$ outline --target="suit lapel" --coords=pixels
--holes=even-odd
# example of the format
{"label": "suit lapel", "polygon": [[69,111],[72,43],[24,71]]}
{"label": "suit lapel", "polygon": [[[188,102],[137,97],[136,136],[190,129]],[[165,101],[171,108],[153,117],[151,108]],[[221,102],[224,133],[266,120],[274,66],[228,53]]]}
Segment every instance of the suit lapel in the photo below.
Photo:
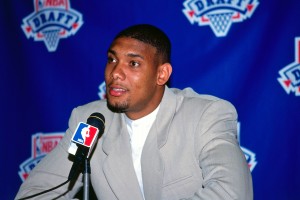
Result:
{"label": "suit lapel", "polygon": [[145,199],[148,200],[157,199],[161,199],[161,189],[163,185],[164,165],[160,150],[164,146],[167,141],[170,125],[176,111],[176,105],[179,101],[176,100],[177,96],[175,95],[166,87],[165,93],[163,98],[155,121],[149,133],[143,149],[141,162],[142,166],[142,173]]}
{"label": "suit lapel", "polygon": [[126,125],[120,114],[114,114],[114,116],[111,127],[109,127],[108,133],[106,137],[103,142],[103,151],[108,155],[104,162],[103,169],[106,178],[110,186],[118,199],[122,199],[127,200],[129,199],[142,200],[142,196],[136,176],[134,169],[131,155],[131,151],[129,139],[129,135],[127,131]]}

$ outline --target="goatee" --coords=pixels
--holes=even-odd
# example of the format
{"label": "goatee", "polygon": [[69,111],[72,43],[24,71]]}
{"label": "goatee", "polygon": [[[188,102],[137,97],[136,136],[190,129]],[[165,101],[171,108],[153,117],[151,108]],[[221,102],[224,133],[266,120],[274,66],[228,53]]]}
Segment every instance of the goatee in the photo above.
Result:
{"label": "goatee", "polygon": [[120,113],[124,113],[128,108],[128,103],[126,102],[112,104],[109,100],[108,96],[107,99],[107,107],[113,112]]}

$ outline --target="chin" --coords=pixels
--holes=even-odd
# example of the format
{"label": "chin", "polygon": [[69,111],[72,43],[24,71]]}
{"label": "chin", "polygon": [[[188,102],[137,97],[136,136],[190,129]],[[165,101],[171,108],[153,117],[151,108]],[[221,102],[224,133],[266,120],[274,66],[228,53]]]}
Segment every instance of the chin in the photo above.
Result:
{"label": "chin", "polygon": [[119,105],[118,103],[112,104],[111,102],[107,101],[107,107],[113,112],[119,113],[123,113],[128,109],[128,105],[126,103],[124,104],[120,103]]}

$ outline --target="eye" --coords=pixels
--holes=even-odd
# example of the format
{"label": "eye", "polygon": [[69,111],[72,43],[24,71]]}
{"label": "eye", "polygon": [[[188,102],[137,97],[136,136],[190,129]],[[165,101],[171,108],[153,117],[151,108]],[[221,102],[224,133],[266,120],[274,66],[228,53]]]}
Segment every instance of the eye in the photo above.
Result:
{"label": "eye", "polygon": [[118,61],[112,57],[109,56],[107,59],[107,63],[116,63]]}
{"label": "eye", "polygon": [[137,67],[141,64],[138,62],[134,61],[130,61],[130,66],[135,67]]}

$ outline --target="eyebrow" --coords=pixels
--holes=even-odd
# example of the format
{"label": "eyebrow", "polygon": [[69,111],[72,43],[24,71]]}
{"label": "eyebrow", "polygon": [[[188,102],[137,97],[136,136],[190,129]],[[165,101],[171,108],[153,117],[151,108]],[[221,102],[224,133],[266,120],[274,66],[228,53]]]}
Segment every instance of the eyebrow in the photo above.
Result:
{"label": "eyebrow", "polygon": [[[144,60],[144,57],[139,54],[133,53],[129,53],[125,55],[132,58],[136,58],[136,57],[140,58]],[[112,55],[117,55],[117,54],[114,50],[110,49],[109,48],[108,53],[114,54]]]}

